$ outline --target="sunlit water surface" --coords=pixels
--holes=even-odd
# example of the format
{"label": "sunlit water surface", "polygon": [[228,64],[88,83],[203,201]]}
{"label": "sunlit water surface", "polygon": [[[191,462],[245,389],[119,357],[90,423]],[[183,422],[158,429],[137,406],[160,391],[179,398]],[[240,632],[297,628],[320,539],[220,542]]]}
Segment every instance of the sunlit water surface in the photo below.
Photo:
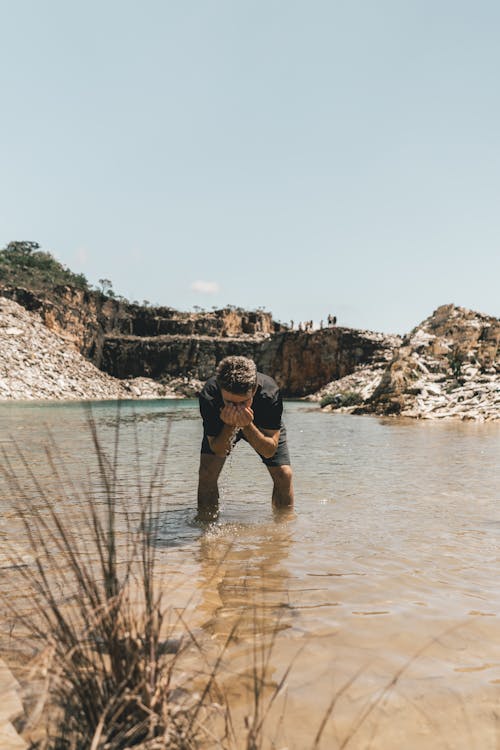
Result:
{"label": "sunlit water surface", "polygon": [[[223,640],[239,617],[242,635],[230,654],[235,674],[248,670],[256,622],[249,616],[246,631],[243,611],[250,603],[260,604],[258,627],[264,634],[280,626],[272,654],[273,676],[277,681],[294,659],[288,682],[286,717],[278,729],[278,747],[308,748],[334,695],[338,696],[324,736],[323,748],[500,748],[500,604],[500,474],[499,470],[500,424],[404,421],[326,414],[304,403],[286,403],[285,414],[295,478],[296,514],[289,520],[274,518],[271,507],[271,482],[266,469],[249,446],[240,442],[221,474],[221,511],[217,524],[203,530],[194,522],[201,423],[195,401],[122,402],[120,413],[120,470],[123,498],[132,512],[137,507],[138,485],[147,483],[170,425],[164,478],[159,477],[161,497],[158,548],[171,603],[189,608],[192,628],[211,641]],[[17,442],[38,479],[58,492],[44,449],[50,435],[71,481],[81,486],[95,481],[95,461],[84,405],[1,404],[0,409],[0,441],[23,481],[26,474],[14,447]],[[23,553],[25,545],[8,486],[0,478],[0,540]],[[91,407],[100,438],[111,454],[118,415],[116,403],[102,402]],[[79,513],[69,487],[68,497],[56,499],[70,514]],[[9,563],[5,554],[0,561],[5,576]]]}

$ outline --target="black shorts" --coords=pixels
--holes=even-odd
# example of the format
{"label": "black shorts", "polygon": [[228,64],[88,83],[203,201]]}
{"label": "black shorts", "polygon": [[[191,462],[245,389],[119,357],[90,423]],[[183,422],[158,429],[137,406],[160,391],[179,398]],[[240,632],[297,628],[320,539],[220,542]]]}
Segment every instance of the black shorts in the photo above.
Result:
{"label": "black shorts", "polygon": [[[282,424],[280,431],[278,446],[274,455],[270,458],[266,458],[258,454],[265,465],[270,467],[274,467],[286,465],[290,465],[290,459],[287,442],[286,427]],[[207,435],[204,434],[200,452],[203,454],[215,455],[210,447]],[[246,440],[246,439],[240,430],[235,441],[237,442],[241,439]]]}

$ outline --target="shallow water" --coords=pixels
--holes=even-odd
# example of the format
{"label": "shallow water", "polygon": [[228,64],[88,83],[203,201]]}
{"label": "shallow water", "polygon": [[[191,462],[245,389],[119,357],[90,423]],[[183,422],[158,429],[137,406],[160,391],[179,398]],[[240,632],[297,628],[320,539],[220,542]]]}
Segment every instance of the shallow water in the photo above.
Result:
{"label": "shallow water", "polygon": [[[131,511],[137,506],[139,462],[142,485],[151,473],[170,422],[164,477],[155,481],[161,492],[160,528],[157,544],[172,603],[182,608],[189,601],[191,625],[210,641],[222,641],[238,619],[240,637],[231,652],[231,668],[235,674],[233,690],[249,668],[256,623],[261,637],[280,626],[271,659],[276,681],[294,658],[288,684],[286,718],[277,730],[279,747],[308,748],[329,704],[338,694],[321,748],[500,748],[500,632],[500,519],[499,424],[432,423],[325,414],[305,403],[286,403],[285,413],[295,477],[296,514],[288,520],[273,517],[270,501],[271,485],[267,471],[248,445],[240,441],[221,476],[222,501],[219,522],[205,531],[194,522],[201,425],[195,401],[122,402],[120,411],[120,471],[123,496]],[[0,442],[24,477],[12,440],[16,440],[37,476],[58,497],[58,489],[43,449],[50,432],[71,479],[77,486],[99,482],[83,404],[1,404],[0,409]],[[24,545],[13,503],[13,493],[0,478],[0,538],[23,554]],[[111,454],[118,409],[112,402],[94,404],[93,414],[102,440]],[[78,515],[78,504],[72,494],[57,501]],[[260,606],[257,620],[246,610],[253,601]],[[4,554],[0,565],[7,576],[9,563]]]}

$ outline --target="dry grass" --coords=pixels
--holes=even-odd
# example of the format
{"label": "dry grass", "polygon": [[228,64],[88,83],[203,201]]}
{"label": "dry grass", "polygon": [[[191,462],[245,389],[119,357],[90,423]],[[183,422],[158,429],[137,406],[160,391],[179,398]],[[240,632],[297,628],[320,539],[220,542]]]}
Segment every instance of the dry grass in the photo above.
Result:
{"label": "dry grass", "polygon": [[[148,483],[143,488],[137,459],[137,506],[131,513],[120,484],[120,419],[118,414],[111,455],[101,441],[91,412],[88,420],[100,481],[78,486],[59,457],[59,449],[49,435],[46,456],[57,492],[43,485],[31,467],[28,454],[17,445],[15,466],[4,449],[1,470],[14,498],[31,555],[29,563],[12,553],[12,575],[17,577],[16,589],[24,593],[14,599],[5,591],[0,596],[32,665],[31,682],[37,677],[37,691],[18,727],[33,750],[140,750],[217,748],[227,750],[237,747],[253,750],[263,747],[266,718],[277,697],[283,692],[291,665],[277,684],[270,679],[270,661],[280,624],[269,638],[260,639],[258,606],[253,605],[254,634],[249,707],[246,713],[244,737],[234,729],[229,699],[218,683],[231,645],[237,640],[240,621],[236,621],[215,655],[206,656],[204,648],[181,612],[171,610],[165,598],[166,583],[157,576],[157,538],[169,429]],[[67,511],[74,507],[76,521]]]}
{"label": "dry grass", "polygon": [[[160,587],[155,579],[155,543],[159,495],[156,488],[163,485],[168,434],[148,486],[139,492],[138,511],[131,515],[122,499],[119,478],[119,419],[111,460],[100,441],[94,420],[88,419],[98,464],[101,489],[99,500],[74,485],[57,461],[57,447],[51,444],[45,453],[62,496],[55,499],[33,472],[23,449],[17,451],[32,490],[20,481],[4,451],[2,469],[14,496],[19,499],[17,508],[33,558],[32,565],[12,558],[24,595],[14,606],[6,595],[3,603],[26,635],[27,648],[44,649],[47,676],[46,689],[38,701],[34,715],[24,723],[27,735],[41,714],[46,720],[46,734],[37,747],[58,750],[90,750],[156,746],[189,749],[197,747],[200,729],[197,719],[209,697],[213,680],[208,676],[203,699],[196,700],[183,689],[176,675],[177,661],[190,640],[174,640],[180,622],[167,618]],[[79,510],[76,530],[68,520],[68,503]]]}

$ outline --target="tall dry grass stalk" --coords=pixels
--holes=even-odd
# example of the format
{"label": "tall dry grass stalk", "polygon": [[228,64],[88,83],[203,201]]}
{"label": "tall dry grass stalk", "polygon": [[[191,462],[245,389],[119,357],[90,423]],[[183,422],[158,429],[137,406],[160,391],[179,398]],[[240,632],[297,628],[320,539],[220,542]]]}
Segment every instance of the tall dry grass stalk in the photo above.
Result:
{"label": "tall dry grass stalk", "polygon": [[[263,747],[265,722],[271,707],[284,688],[290,667],[277,685],[270,678],[270,659],[280,627],[278,621],[271,638],[261,639],[258,606],[253,605],[254,634],[250,697],[243,733],[234,726],[230,701],[219,683],[232,644],[236,642],[241,621],[237,620],[214,655],[207,656],[197,634],[191,630],[184,611],[172,611],[165,599],[169,584],[160,578],[157,569],[159,523],[162,497],[166,483],[165,470],[170,424],[148,482],[141,479],[137,431],[134,472],[137,484],[133,510],[120,480],[120,416],[118,412],[111,451],[102,441],[91,412],[87,420],[95,455],[98,481],[89,477],[84,486],[76,481],[60,456],[60,448],[49,434],[45,455],[52,479],[50,486],[41,481],[31,466],[29,454],[15,443],[15,462],[3,448],[0,469],[11,491],[32,559],[11,552],[13,584],[0,597],[17,633],[22,630],[24,645],[42,668],[45,680],[20,725],[33,750],[142,750],[257,749]],[[22,596],[11,597],[13,585]],[[185,672],[185,655],[191,671]]]}
{"label": "tall dry grass stalk", "polygon": [[[43,486],[30,465],[29,456],[18,446],[17,457],[29,482],[22,481],[4,449],[2,471],[17,502],[17,509],[32,557],[31,563],[11,557],[22,598],[3,595],[3,605],[26,634],[26,642],[36,649],[43,647],[47,660],[47,690],[38,702],[36,716],[27,722],[26,732],[41,713],[47,720],[45,737],[35,746],[53,750],[117,750],[134,747],[165,747],[186,750],[200,746],[204,705],[208,704],[215,679],[208,674],[202,700],[183,689],[176,671],[178,660],[189,640],[185,627],[183,641],[175,640],[181,619],[166,616],[162,588],[155,577],[160,491],[165,482],[164,470],[168,439],[168,430],[151,478],[145,488],[138,483],[137,508],[131,513],[121,491],[119,473],[120,421],[118,417],[111,459],[99,438],[95,422],[90,415],[88,422],[99,472],[99,492],[90,492],[77,485],[57,459],[57,446],[51,441],[45,453],[60,496]],[[76,516],[69,521],[68,508],[73,508]]]}

